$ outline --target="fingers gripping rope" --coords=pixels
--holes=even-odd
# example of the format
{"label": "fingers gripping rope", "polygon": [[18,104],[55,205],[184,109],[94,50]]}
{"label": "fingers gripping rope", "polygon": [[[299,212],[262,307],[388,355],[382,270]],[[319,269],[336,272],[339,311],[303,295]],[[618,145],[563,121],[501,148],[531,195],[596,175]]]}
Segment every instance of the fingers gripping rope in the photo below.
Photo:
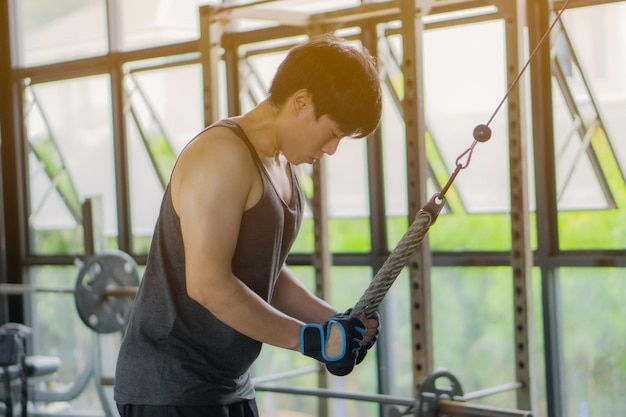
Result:
{"label": "fingers gripping rope", "polygon": [[400,240],[377,273],[368,287],[353,308],[351,314],[352,317],[357,317],[364,313],[367,317],[376,311],[386,294],[401,271],[406,265],[409,259],[423,240],[430,227],[435,221],[438,215],[445,204],[445,200],[441,194],[436,194],[429,201],[417,214],[415,219],[407,231]]}

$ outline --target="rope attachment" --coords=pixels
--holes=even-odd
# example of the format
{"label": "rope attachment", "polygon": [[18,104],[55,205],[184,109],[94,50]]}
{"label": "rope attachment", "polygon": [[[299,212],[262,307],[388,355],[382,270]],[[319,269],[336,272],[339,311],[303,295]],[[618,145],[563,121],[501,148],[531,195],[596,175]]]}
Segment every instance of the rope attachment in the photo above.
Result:
{"label": "rope attachment", "polygon": [[434,223],[445,203],[445,197],[438,192],[419,210],[413,222],[390,254],[352,310],[351,316],[357,317],[363,313],[368,316],[374,313],[378,308],[384,297],[395,280],[423,239],[432,224]]}

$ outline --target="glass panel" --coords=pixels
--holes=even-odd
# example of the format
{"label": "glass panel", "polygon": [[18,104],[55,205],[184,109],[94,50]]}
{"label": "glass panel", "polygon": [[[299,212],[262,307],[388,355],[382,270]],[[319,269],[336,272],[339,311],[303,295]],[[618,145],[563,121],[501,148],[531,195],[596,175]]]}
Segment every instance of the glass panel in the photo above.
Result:
{"label": "glass panel", "polygon": [[12,2],[16,5],[17,26],[21,49],[19,53],[21,64],[25,66],[56,62],[105,54],[107,49],[106,14],[106,2],[102,0],[20,0]]}
{"label": "glass panel", "polygon": [[[424,35],[424,96],[426,107],[426,123],[436,148],[448,169],[447,179],[456,166],[456,160],[473,142],[472,132],[476,125],[487,122],[504,95],[507,84],[505,73],[506,64],[504,54],[504,29],[501,20],[426,31]],[[459,174],[454,183],[460,199],[461,207],[455,210],[470,213],[508,212],[509,208],[508,144],[506,107],[496,115],[490,126],[494,135],[489,142],[477,145],[473,154],[470,166]],[[481,65],[472,65],[479,56]]]}
{"label": "glass panel", "polygon": [[221,4],[219,0],[210,1],[202,0],[134,0],[130,1],[116,0],[119,11],[121,26],[121,48],[127,50],[194,40],[199,38],[199,15],[198,10],[200,5],[211,4]]}
{"label": "glass panel", "polygon": [[[456,376],[462,384],[464,392],[470,392],[515,381],[515,364],[513,340],[514,336],[512,271],[508,268],[433,268],[431,285],[434,368],[446,368]],[[479,401],[490,405],[512,408],[516,408],[514,392],[509,392],[489,397]]]}
{"label": "glass panel", "polygon": [[623,35],[622,19],[626,16],[626,4],[616,3],[606,5],[572,9],[565,12],[563,18],[565,30],[571,42],[569,46],[561,31],[558,56],[567,86],[555,85],[555,136],[557,151],[557,173],[560,245],[562,249],[623,249],[626,245],[626,182],[624,178],[626,170],[626,143],[620,136],[626,127],[626,82],[622,74],[626,73],[626,63],[623,58],[626,47],[626,39]]}
{"label": "glass panel", "polygon": [[327,158],[328,192],[329,216],[345,218],[364,217],[369,217],[369,204],[368,200],[366,147],[367,143],[365,139],[359,139],[343,138],[335,154]]}
{"label": "glass panel", "polygon": [[[475,126],[489,120],[506,91],[503,24],[499,21],[427,30],[424,37],[424,79],[427,133],[426,148],[428,163],[427,199],[443,187],[454,170],[457,158],[473,143],[472,132]],[[505,110],[501,110],[490,125],[494,134],[490,141],[476,146],[469,166],[459,174],[446,196],[446,207],[429,233],[431,249],[452,251],[465,250],[508,250],[510,246],[508,143]],[[408,227],[406,217],[406,152],[404,142],[404,123],[397,107],[393,105],[395,96],[400,100],[403,95],[398,64],[402,51],[400,37],[389,37],[381,48],[385,55],[388,84],[394,87],[386,89],[385,118],[382,125],[385,151],[385,179],[387,208],[389,215],[389,244],[392,248]],[[479,66],[466,65],[480,55],[489,57]],[[442,55],[441,50],[451,51]]]}
{"label": "glass panel", "polygon": [[[113,369],[121,334],[99,335],[89,330],[82,322],[76,312],[73,293],[78,271],[77,267],[44,266],[30,269],[28,273],[30,284],[49,289],[50,291],[32,293],[25,298],[31,314],[29,324],[33,329],[31,354],[56,357],[60,359],[61,365],[53,379],[40,381],[32,386],[31,397],[36,398],[39,393],[62,407],[62,411],[79,415],[90,414],[102,410],[103,404],[99,398],[93,380],[113,376]],[[111,407],[110,399],[105,399],[105,405]]]}
{"label": "glass panel", "polygon": [[378,350],[382,352],[380,346],[384,346],[389,375],[385,376],[391,385],[389,394],[413,398],[415,394],[415,388],[413,378],[413,353],[411,311],[409,274],[405,268],[400,274],[385,297],[379,311],[384,324],[381,330]]}
{"label": "glass panel", "polygon": [[[332,267],[330,276],[330,304],[343,311],[353,306],[371,281],[372,271],[370,267]],[[331,376],[329,383],[330,389],[343,392],[372,393],[377,393],[376,347],[374,348],[363,361],[353,372],[344,377]],[[378,408],[377,404],[366,402],[342,400],[330,400],[330,410],[329,415],[364,416],[378,416]]]}
{"label": "glass panel", "polygon": [[30,226],[34,233],[32,250],[38,254],[80,253],[83,249],[81,205],[87,197],[102,196],[103,201],[105,236],[117,236],[116,206],[111,119],[110,86],[108,76],[97,76],[35,85],[25,90],[25,125],[29,147]]}
{"label": "glass panel", "polygon": [[327,164],[327,190],[328,214],[334,227],[329,227],[329,239],[331,251],[336,252],[364,252],[370,250],[369,208],[367,178],[366,140],[344,138],[334,155],[325,157]]}
{"label": "glass panel", "polygon": [[626,384],[626,319],[626,303],[626,290],[624,270],[619,268],[563,268],[560,272],[560,286],[562,306],[562,322],[568,414],[580,416],[607,415],[626,415],[626,403],[623,398],[623,388]]}
{"label": "glass panel", "polygon": [[[626,61],[623,56],[626,49],[626,39],[623,22],[626,17],[626,5],[623,1],[596,6],[568,9],[563,15],[563,21],[588,82],[591,86],[602,120],[620,163],[623,172],[626,167],[626,142],[619,138],[626,129],[626,120],[623,116],[626,112],[626,79],[623,75],[626,71]],[[575,92],[580,93],[581,85],[577,83]]]}
{"label": "glass panel", "polygon": [[[268,345],[264,345],[260,355],[253,365],[253,377],[265,379],[275,377],[282,373],[297,370],[304,372],[301,376],[292,377],[288,379],[282,378],[274,381],[274,385],[307,388],[316,387],[318,378],[316,370],[317,362],[297,352],[289,351]],[[266,393],[260,390],[257,394],[257,401],[259,409],[261,415],[276,416],[289,410],[302,412],[306,409],[307,415],[316,416],[318,399],[312,396]],[[298,278],[311,291],[315,291],[315,272],[313,267],[307,267],[291,266],[290,268]]]}
{"label": "glass panel", "polygon": [[133,231],[133,250],[137,253],[147,253],[164,191],[169,179],[176,158],[183,148],[202,128],[202,83],[200,66],[195,64],[164,69],[147,70],[127,73],[125,80],[126,93],[128,100],[126,118],[129,147],[129,157],[131,197],[131,207]]}
{"label": "glass panel", "polygon": [[256,6],[237,9],[234,14],[238,18],[232,22],[240,29],[260,29],[266,27],[274,27],[278,24],[297,26],[303,26],[309,24],[309,16],[330,12],[350,7],[357,6],[361,3],[357,0],[318,0],[314,1],[302,0],[278,1],[266,1],[252,2],[244,0],[235,0],[231,4],[243,4],[260,3]]}
{"label": "glass panel", "polygon": [[[398,109],[393,104],[392,94],[387,89],[383,89],[383,114],[380,128],[382,135],[383,155],[385,198],[385,203],[388,217],[406,217],[408,204],[407,196],[406,154],[404,121]],[[401,75],[395,74],[396,78]]]}

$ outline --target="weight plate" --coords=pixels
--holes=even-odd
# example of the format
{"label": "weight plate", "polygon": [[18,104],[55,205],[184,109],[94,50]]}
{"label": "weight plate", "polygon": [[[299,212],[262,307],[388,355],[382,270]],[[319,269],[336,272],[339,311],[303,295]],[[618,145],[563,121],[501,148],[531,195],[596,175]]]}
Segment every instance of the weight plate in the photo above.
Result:
{"label": "weight plate", "polygon": [[460,383],[456,376],[446,369],[442,368],[434,371],[425,378],[421,385],[421,392],[433,393],[440,397],[446,397],[451,400],[455,400],[455,398],[463,398],[463,391]]}
{"label": "weight plate", "polygon": [[127,254],[121,251],[110,251],[95,255],[86,260],[80,268],[74,292],[77,311],[82,321],[90,328],[99,333],[111,333],[122,330],[126,325],[133,299],[128,297],[108,297],[107,290],[122,286],[139,286],[139,276],[136,262]]}
{"label": "weight plate", "polygon": [[439,401],[443,399],[449,400],[462,401],[463,395],[463,391],[459,380],[451,373],[446,369],[437,369],[428,375],[422,382],[420,387],[420,391],[416,400],[416,417],[439,417],[438,406]]}

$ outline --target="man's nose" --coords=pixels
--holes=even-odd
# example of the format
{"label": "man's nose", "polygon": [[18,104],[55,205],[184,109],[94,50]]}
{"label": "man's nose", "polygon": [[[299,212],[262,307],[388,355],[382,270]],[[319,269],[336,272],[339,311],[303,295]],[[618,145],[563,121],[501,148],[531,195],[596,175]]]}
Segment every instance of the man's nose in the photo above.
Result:
{"label": "man's nose", "polygon": [[323,146],[321,150],[326,154],[329,155],[333,155],[336,151],[342,138],[338,138],[330,141]]}

